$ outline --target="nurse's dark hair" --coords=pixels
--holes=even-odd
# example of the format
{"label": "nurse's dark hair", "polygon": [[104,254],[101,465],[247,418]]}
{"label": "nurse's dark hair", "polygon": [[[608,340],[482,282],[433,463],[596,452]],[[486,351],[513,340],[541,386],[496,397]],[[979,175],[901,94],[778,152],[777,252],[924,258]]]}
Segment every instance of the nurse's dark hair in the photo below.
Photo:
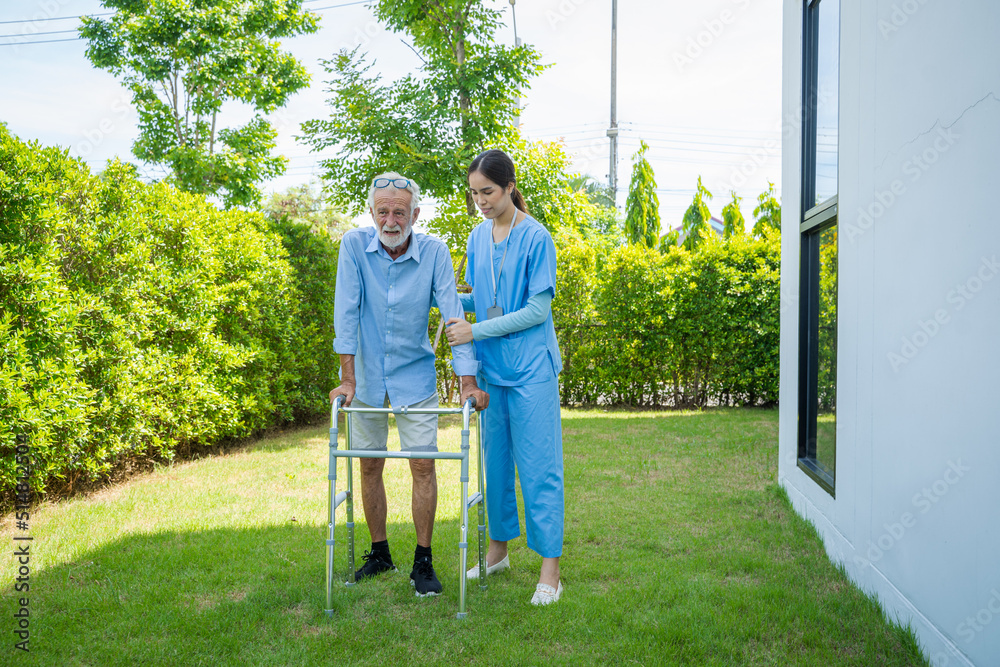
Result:
{"label": "nurse's dark hair", "polygon": [[529,213],[524,197],[517,188],[514,163],[508,155],[499,149],[490,149],[477,156],[470,165],[468,171],[469,175],[478,171],[491,181],[504,188],[511,183],[515,184],[511,194],[512,201],[517,208],[525,213]]}

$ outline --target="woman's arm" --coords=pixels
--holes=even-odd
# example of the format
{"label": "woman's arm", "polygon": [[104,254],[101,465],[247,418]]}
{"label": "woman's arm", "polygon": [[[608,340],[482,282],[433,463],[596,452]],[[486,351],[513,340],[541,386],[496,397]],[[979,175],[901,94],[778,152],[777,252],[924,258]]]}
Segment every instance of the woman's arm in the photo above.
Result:
{"label": "woman's arm", "polygon": [[476,323],[471,326],[473,338],[477,340],[505,335],[532,327],[545,322],[550,312],[552,295],[547,291],[531,296],[528,300],[525,307],[511,313],[492,319]]}

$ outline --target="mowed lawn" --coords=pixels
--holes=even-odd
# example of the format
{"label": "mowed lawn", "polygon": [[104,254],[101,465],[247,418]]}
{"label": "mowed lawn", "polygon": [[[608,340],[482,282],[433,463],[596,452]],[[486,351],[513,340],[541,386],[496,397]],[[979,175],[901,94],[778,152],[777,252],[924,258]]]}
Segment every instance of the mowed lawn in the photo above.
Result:
{"label": "mowed lawn", "polygon": [[[814,530],[794,513],[777,484],[777,410],[723,409],[700,412],[630,412],[565,410],[563,416],[566,493],[566,538],[562,564],[564,599],[548,608],[529,605],[541,559],[520,539],[511,543],[512,570],[490,577],[488,591],[469,585],[468,618],[458,621],[459,463],[438,461],[439,503],[433,550],[445,594],[438,598],[416,599],[408,580],[415,541],[411,519],[407,461],[387,461],[390,547],[400,571],[354,587],[334,586],[335,616],[325,616],[325,569],[327,426],[289,431],[233,453],[165,467],[94,495],[37,507],[31,513],[30,654],[14,651],[15,565],[10,556],[0,572],[4,643],[0,650],[2,665],[241,665],[732,665],[817,666],[926,665],[911,634],[886,620],[878,606],[858,590],[828,560]],[[343,512],[338,518],[336,568],[341,581],[347,577]],[[442,449],[458,450],[460,422],[442,419]],[[358,560],[370,543],[359,499],[356,508]],[[14,545],[13,516],[3,518],[3,544]],[[470,565],[475,557],[476,512],[470,520]],[[337,481],[344,488],[344,460]]]}

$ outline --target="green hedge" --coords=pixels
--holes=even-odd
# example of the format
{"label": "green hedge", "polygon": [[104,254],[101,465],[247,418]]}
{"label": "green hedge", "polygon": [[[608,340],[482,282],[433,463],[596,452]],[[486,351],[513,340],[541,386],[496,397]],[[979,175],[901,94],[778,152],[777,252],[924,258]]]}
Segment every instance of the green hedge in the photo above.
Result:
{"label": "green hedge", "polygon": [[766,405],[778,402],[779,294],[780,239],[756,239],[740,236],[727,240],[707,239],[695,253],[674,246],[666,255],[642,246],[619,247],[602,258],[580,241],[562,239],[559,248],[559,293],[553,303],[554,317],[564,362],[561,386],[563,404],[605,404],[635,406],[701,407],[708,405]]}
{"label": "green hedge", "polygon": [[[694,252],[673,246],[666,255],[639,245],[607,249],[571,231],[557,234],[557,294],[551,305],[564,368],[559,380],[563,405],[615,405],[619,406],[696,408],[712,405],[775,405],[778,399],[780,280],[780,238],[777,232],[762,240],[740,235],[727,240],[710,237]],[[450,363],[450,348],[443,336],[437,348],[438,391],[442,401],[459,398]],[[432,340],[440,317],[435,309],[431,314],[429,334]]]}
{"label": "green hedge", "polygon": [[0,491],[8,502],[16,485],[15,444],[28,443],[35,464],[30,477],[34,492],[68,491],[141,461],[170,459],[193,448],[248,435],[269,426],[326,411],[326,395],[337,370],[332,351],[332,306],[336,256],[333,243],[288,223],[271,223],[255,212],[220,211],[202,198],[181,193],[163,184],[147,185],[138,180],[130,166],[115,162],[97,176],[63,150],[21,142],[0,124],[0,464]]}

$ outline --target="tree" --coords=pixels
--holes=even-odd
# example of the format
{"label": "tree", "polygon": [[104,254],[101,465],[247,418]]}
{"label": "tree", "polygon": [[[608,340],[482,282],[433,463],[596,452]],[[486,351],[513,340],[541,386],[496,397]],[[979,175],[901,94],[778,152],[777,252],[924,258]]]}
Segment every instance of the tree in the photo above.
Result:
{"label": "tree", "polygon": [[[81,35],[88,41],[86,55],[96,68],[107,69],[130,89],[139,117],[139,136],[132,151],[141,161],[168,166],[172,183],[189,192],[220,195],[226,207],[256,205],[261,196],[258,183],[285,172],[285,158],[273,154],[277,132],[263,115],[282,107],[291,95],[309,84],[308,71],[290,55],[280,50],[278,39],[317,31],[316,16],[301,9],[302,0],[103,0],[103,5],[116,11],[109,19],[82,17]],[[220,128],[220,113],[225,102],[242,102],[254,110],[254,118],[242,126]]]}
{"label": "tree", "polygon": [[[577,235],[594,247],[612,246],[620,244],[620,221],[615,209],[590,200],[585,190],[579,187],[580,177],[571,172],[571,159],[560,142],[528,141],[521,137],[513,137],[501,146],[510,156],[516,167],[518,188],[522,193],[530,213],[553,234],[558,245],[562,233]],[[469,216],[464,189],[445,198],[438,210],[438,215],[427,223],[428,230],[443,239],[455,254],[464,252],[470,231],[482,219],[478,216]]]}
{"label": "tree", "polygon": [[662,236],[660,239],[658,249],[661,254],[667,254],[671,247],[675,247],[678,246],[679,240],[679,231],[675,229],[670,231]]}
{"label": "tree", "polygon": [[[501,12],[488,4],[464,0],[381,0],[373,7],[377,17],[395,31],[410,35],[414,50],[424,63],[419,72],[385,85],[365,60],[365,53],[342,51],[322,65],[333,78],[329,83],[329,120],[311,120],[302,125],[303,140],[317,150],[335,147],[338,155],[322,163],[337,204],[355,212],[362,207],[373,175],[391,169],[413,177],[428,194],[442,200],[467,190],[466,169],[473,159],[489,142],[503,143],[515,136],[513,120],[519,93],[529,86],[530,79],[541,71],[540,54],[529,46],[509,47],[496,43],[494,37],[501,25]],[[470,197],[466,196],[466,212],[470,217],[476,212]]]}
{"label": "tree", "polygon": [[684,247],[691,251],[695,250],[701,241],[703,231],[708,229],[708,221],[711,217],[706,201],[714,196],[704,187],[700,175],[697,182],[697,188],[692,203],[686,211],[683,218],[682,234],[685,235]]}
{"label": "tree", "polygon": [[625,235],[630,244],[642,244],[650,248],[658,247],[660,226],[659,204],[653,170],[645,156],[649,146],[641,140],[640,148],[633,156],[633,166],[626,206],[625,221]]}
{"label": "tree", "polygon": [[773,183],[768,182],[768,190],[760,195],[757,200],[759,205],[753,211],[755,222],[752,233],[755,238],[763,237],[768,229],[772,229],[780,232],[781,224],[781,206],[780,201],[776,198]]}
{"label": "tree", "polygon": [[584,174],[578,174],[569,179],[569,187],[574,191],[583,191],[591,202],[609,208],[615,208],[615,202],[609,185],[600,182],[592,176]]}
{"label": "tree", "polygon": [[722,215],[724,223],[724,228],[723,235],[725,239],[729,239],[736,235],[740,235],[745,233],[745,219],[740,209],[739,204],[742,198],[737,196],[735,191],[731,191],[732,201],[725,205],[722,210]]}
{"label": "tree", "polygon": [[273,193],[270,198],[262,207],[262,212],[268,217],[274,220],[285,218],[294,223],[308,225],[313,232],[317,233],[323,230],[332,240],[337,240],[353,225],[350,217],[340,211],[323,198],[313,183],[291,187],[283,193]]}

